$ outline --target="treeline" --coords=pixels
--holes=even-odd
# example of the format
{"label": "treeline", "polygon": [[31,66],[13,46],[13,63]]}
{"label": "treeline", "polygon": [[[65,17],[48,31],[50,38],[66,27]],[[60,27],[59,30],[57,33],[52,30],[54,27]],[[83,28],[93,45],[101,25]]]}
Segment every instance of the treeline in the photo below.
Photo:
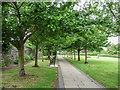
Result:
{"label": "treeline", "polygon": [[[53,52],[55,56],[57,51],[57,50],[61,50],[65,49],[69,51],[70,50],[74,50],[74,49],[78,50],[79,55],[81,50],[85,50],[85,63],[89,63],[87,61],[87,50],[100,51],[102,46],[108,46],[109,42],[108,44],[107,39],[112,35],[117,35],[118,31],[117,26],[118,28],[118,14],[116,14],[118,6],[118,2],[103,2],[89,1],[91,2],[87,2],[82,6],[79,5],[79,2],[3,2],[2,5],[2,44],[4,48],[4,43],[10,43],[17,48],[18,52],[18,57],[19,71],[18,75],[20,76],[24,76],[25,75],[24,64],[24,45],[28,40],[29,44],[30,48],[33,44],[34,45],[35,51],[35,66],[38,66],[37,63],[38,50],[40,49],[43,54],[44,49],[48,51],[48,58],[51,59],[50,56],[50,52]],[[79,10],[74,9],[76,6],[80,7]],[[80,57],[78,60],[80,61]]]}

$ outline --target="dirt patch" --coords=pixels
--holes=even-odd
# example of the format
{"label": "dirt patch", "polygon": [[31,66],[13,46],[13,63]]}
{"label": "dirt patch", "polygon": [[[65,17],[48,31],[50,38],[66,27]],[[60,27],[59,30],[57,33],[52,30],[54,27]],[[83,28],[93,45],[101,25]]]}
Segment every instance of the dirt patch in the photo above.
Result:
{"label": "dirt patch", "polygon": [[32,66],[32,68],[42,68],[39,66],[35,67],[37,66]]}
{"label": "dirt patch", "polygon": [[[19,64],[15,64],[13,63],[8,66],[2,67],[2,69],[0,69],[0,73],[2,71],[8,70],[19,66],[17,65]],[[33,61],[34,60],[28,60],[30,61],[25,61],[24,64],[26,64]]]}

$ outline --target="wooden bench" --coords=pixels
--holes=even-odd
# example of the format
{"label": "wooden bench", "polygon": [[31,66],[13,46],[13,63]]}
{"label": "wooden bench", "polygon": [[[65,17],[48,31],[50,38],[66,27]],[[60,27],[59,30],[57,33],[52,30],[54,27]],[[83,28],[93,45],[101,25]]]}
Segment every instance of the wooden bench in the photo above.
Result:
{"label": "wooden bench", "polygon": [[53,57],[52,61],[51,59],[50,62],[49,67],[51,64],[55,64],[54,65],[55,68],[56,57],[57,56]]}

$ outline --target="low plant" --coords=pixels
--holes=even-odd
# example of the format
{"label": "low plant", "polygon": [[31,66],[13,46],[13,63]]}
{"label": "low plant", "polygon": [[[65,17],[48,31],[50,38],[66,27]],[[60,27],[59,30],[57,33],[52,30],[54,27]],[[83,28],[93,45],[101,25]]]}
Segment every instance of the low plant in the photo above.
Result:
{"label": "low plant", "polygon": [[14,64],[18,64],[18,59],[17,59],[13,61]]}
{"label": "low plant", "polygon": [[2,66],[7,66],[13,62],[13,60],[6,56],[4,56],[2,62]]}
{"label": "low plant", "polygon": [[31,54],[29,55],[31,60],[35,59],[33,58],[35,57]]}
{"label": "low plant", "polygon": [[24,57],[24,61],[30,60],[31,59],[29,55],[27,54],[25,54]]}

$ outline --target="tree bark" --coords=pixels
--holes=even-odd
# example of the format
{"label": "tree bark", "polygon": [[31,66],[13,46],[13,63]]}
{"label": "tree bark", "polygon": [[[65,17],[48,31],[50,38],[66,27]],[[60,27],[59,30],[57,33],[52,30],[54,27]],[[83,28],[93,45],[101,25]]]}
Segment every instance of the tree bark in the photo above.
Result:
{"label": "tree bark", "polygon": [[18,76],[24,76],[25,75],[24,64],[24,43],[22,42],[20,42],[20,47],[18,49],[18,60],[19,58],[18,63],[19,61],[18,66],[19,68],[18,73],[19,71]]}
{"label": "tree bark", "polygon": [[43,57],[43,44],[41,47],[42,58],[42,62],[44,62]]}
{"label": "tree bark", "polygon": [[50,49],[48,49],[48,58],[50,61]]}
{"label": "tree bark", "polygon": [[80,47],[78,47],[78,61],[80,61]]}
{"label": "tree bark", "polygon": [[72,47],[71,50],[71,59],[73,59],[72,51]]}
{"label": "tree bark", "polygon": [[75,49],[74,50],[74,60],[76,60]]}
{"label": "tree bark", "polygon": [[51,56],[53,56],[53,52],[51,52]]}
{"label": "tree bark", "polygon": [[67,52],[67,58],[68,56],[68,50]]}
{"label": "tree bark", "polygon": [[34,67],[38,67],[38,60],[37,62],[38,56],[38,44],[37,42],[36,46],[35,59],[35,63]]}
{"label": "tree bark", "polygon": [[85,64],[88,64],[87,59],[87,43],[86,41],[85,50]]}

